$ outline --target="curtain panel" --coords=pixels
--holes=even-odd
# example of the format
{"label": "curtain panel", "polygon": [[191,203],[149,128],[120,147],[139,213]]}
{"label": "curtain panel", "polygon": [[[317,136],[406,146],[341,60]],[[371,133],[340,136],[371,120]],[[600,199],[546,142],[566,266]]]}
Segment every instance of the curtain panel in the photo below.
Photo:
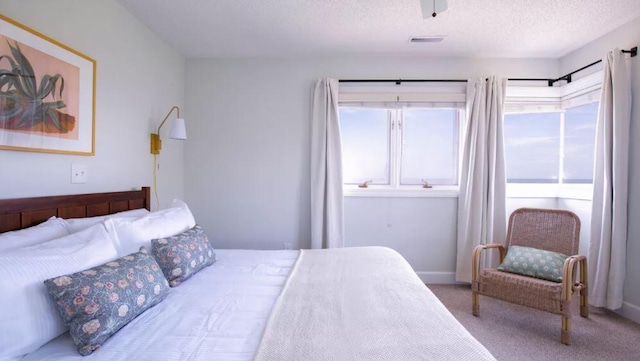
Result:
{"label": "curtain panel", "polygon": [[589,273],[589,301],[593,306],[617,309],[623,305],[623,287],[626,263],[627,220],[629,150],[629,140],[631,109],[631,95],[630,80],[625,57],[618,48],[603,57],[604,74],[596,131],[594,179],[591,220],[591,233],[588,251]]}
{"label": "curtain panel", "polygon": [[343,185],[341,140],[338,107],[338,80],[326,78],[317,80],[314,88],[312,112],[311,157],[311,249],[344,247],[343,210]]}
{"label": "curtain panel", "polygon": [[504,241],[506,236],[506,177],[504,147],[503,122],[506,84],[508,80],[494,76],[487,79],[469,79],[467,86],[467,96],[466,105],[467,117],[461,172],[460,189],[458,203],[457,252],[456,280],[462,282],[471,282],[472,251],[477,245]]}

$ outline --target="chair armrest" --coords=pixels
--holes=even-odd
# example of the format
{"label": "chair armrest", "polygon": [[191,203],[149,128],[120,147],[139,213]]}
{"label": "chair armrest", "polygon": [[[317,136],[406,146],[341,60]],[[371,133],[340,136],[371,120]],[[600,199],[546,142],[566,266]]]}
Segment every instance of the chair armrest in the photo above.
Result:
{"label": "chair armrest", "polygon": [[494,244],[483,244],[476,246],[473,252],[472,259],[472,281],[477,281],[479,277],[480,271],[480,256],[483,251],[489,249],[493,249],[497,248],[499,250],[500,258],[500,263],[502,263],[504,259],[506,252],[506,248],[501,244],[492,243]]}
{"label": "chair armrest", "polygon": [[[563,266],[562,295],[562,299],[567,300],[571,299],[574,290],[586,290],[588,281],[587,266],[587,260],[585,256],[581,255],[574,255],[568,257],[565,261]],[[574,285],[576,267],[579,263],[580,267],[580,282]]]}

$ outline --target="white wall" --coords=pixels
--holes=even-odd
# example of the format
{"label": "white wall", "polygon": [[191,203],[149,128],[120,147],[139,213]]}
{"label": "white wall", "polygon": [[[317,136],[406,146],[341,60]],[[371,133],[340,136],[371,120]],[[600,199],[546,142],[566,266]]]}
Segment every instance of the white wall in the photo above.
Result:
{"label": "white wall", "polygon": [[[640,223],[636,220],[640,219],[640,145],[637,141],[640,137],[640,56],[629,59],[632,83],[632,95],[633,99],[631,129],[629,195],[628,212],[629,223],[628,228],[626,275],[624,290],[624,305],[621,312],[628,317],[640,322],[640,262],[636,261],[640,258]],[[615,48],[626,49],[640,45],[640,18],[639,18],[562,58],[560,64],[563,73],[569,72],[595,60],[602,58],[606,52]]]}
{"label": "white wall", "polygon": [[[208,231],[216,246],[222,248],[244,248],[279,249],[285,241],[295,248],[308,248],[310,244],[309,168],[311,89],[316,77],[352,78],[452,78],[485,77],[493,74],[516,77],[546,77],[559,75],[558,62],[553,60],[370,57],[360,57],[295,60],[267,59],[222,60],[200,59],[187,60],[186,85],[186,115],[190,122],[190,137],[185,146],[185,196],[197,220]],[[455,247],[457,198],[345,198],[346,245],[386,245],[397,249],[419,273],[436,281],[452,280],[455,267]]]}
{"label": "white wall", "polygon": [[[0,198],[8,198],[63,194],[127,190],[151,184],[153,163],[149,150],[149,132],[157,126],[173,104],[182,105],[184,98],[184,58],[168,46],[117,3],[111,0],[97,1],[69,0],[60,1],[38,0],[0,0],[0,8],[3,14],[95,59],[97,63],[96,136],[96,156],[90,157],[0,150]],[[162,165],[158,185],[162,205],[166,207],[172,199],[183,195],[183,145],[176,141],[164,140],[160,161]],[[70,184],[70,167],[72,163],[87,165],[89,182],[85,184]],[[165,125],[162,137],[166,139],[165,128],[170,128]]]}

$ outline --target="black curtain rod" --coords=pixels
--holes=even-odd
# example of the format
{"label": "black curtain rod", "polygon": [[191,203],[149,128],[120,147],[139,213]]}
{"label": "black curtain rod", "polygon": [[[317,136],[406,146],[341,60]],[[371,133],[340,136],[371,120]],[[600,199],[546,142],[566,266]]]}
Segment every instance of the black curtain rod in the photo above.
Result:
{"label": "black curtain rod", "polygon": [[402,83],[430,82],[434,82],[438,83],[439,82],[467,82],[467,80],[461,79],[340,79],[339,82],[342,83],[376,83],[395,82],[398,86]]}
{"label": "black curtain rod", "polygon": [[[339,83],[384,83],[393,82],[397,85],[404,83],[427,82],[455,82],[453,83],[467,82],[467,80],[461,79],[340,79]],[[541,78],[507,78],[511,81],[546,81],[550,87],[559,81],[567,81],[567,83],[572,83],[572,75],[588,68],[602,62],[602,60],[598,60],[572,72],[555,79]],[[629,50],[621,50],[622,53],[630,54],[630,57],[635,57],[638,53],[638,47],[634,47]]]}

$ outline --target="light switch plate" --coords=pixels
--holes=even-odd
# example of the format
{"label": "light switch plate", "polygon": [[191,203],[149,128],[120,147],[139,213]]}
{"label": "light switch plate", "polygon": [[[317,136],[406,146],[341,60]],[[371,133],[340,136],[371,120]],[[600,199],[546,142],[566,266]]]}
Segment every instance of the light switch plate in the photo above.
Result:
{"label": "light switch plate", "polygon": [[71,183],[87,183],[88,179],[88,168],[86,165],[76,164],[72,164],[71,167]]}

